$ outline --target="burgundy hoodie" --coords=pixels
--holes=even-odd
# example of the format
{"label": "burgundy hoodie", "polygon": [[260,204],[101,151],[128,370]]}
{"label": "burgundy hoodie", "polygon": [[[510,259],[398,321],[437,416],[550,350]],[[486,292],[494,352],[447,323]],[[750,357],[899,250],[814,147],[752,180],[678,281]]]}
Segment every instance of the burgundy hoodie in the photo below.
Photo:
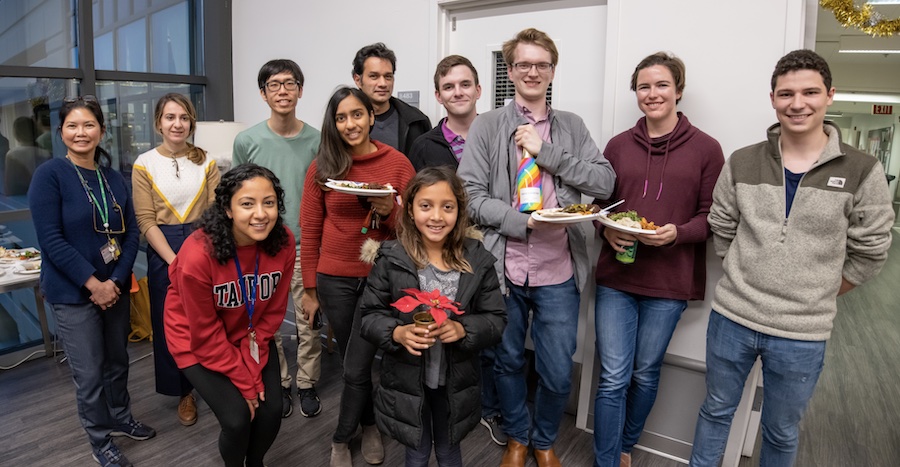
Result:
{"label": "burgundy hoodie", "polygon": [[670,134],[657,138],[649,138],[645,117],[640,118],[635,127],[616,136],[607,144],[603,154],[611,163],[617,175],[616,185],[609,201],[626,200],[617,210],[636,210],[638,214],[660,226],[670,223],[677,227],[677,237],[674,243],[660,247],[639,244],[634,264],[623,264],[614,259],[615,252],[605,240],[597,263],[596,284],[625,292],[657,298],[685,300],[700,300],[704,299],[706,276],[706,240],[710,234],[707,218],[712,202],[712,192],[724,162],[723,150],[716,140],[691,125],[687,117],[678,111],[678,124]]}

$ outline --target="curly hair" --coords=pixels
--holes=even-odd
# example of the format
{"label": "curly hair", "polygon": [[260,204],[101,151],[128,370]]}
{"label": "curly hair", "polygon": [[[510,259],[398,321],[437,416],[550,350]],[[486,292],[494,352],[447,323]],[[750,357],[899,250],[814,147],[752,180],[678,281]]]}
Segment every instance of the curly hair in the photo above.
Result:
{"label": "curly hair", "polygon": [[457,202],[457,222],[445,241],[442,257],[447,266],[454,270],[472,273],[472,268],[464,256],[464,245],[466,234],[471,222],[467,212],[468,202],[467,194],[462,181],[451,168],[444,166],[426,168],[416,174],[410,181],[402,198],[404,215],[399,216],[396,228],[398,240],[418,268],[424,268],[428,263],[428,259],[422,239],[422,235],[416,226],[413,216],[413,209],[417,193],[422,189],[441,182],[447,182]]}
{"label": "curly hair", "polygon": [[[190,124],[190,129],[187,137],[193,136],[196,130],[197,116],[196,110],[190,100],[184,95],[177,93],[168,93],[157,101],[154,116],[154,127],[157,132],[161,134],[161,125],[164,114],[164,109],[167,103],[172,102],[182,107],[188,117]],[[189,149],[186,158],[197,165],[202,165],[206,159],[206,152],[202,149],[188,142],[187,145]]]}
{"label": "curly hair", "polygon": [[289,243],[289,237],[284,225],[282,216],[285,212],[284,197],[284,190],[280,187],[280,182],[273,172],[268,169],[252,163],[246,163],[233,168],[223,175],[220,182],[215,191],[215,199],[214,204],[210,206],[196,223],[196,227],[203,230],[210,237],[209,252],[221,264],[225,264],[235,256],[236,244],[233,232],[233,220],[226,214],[231,208],[231,202],[234,195],[242,186],[244,181],[258,177],[263,177],[271,182],[276,194],[279,215],[272,230],[264,241],[259,242],[262,251],[270,256],[275,256]]}
{"label": "curly hair", "polygon": [[823,57],[811,50],[805,49],[799,49],[791,52],[782,57],[777,63],[773,72],[771,79],[771,90],[774,91],[779,77],[794,71],[803,70],[810,70],[818,72],[822,77],[826,90],[830,90],[832,86],[832,75],[828,64]]}

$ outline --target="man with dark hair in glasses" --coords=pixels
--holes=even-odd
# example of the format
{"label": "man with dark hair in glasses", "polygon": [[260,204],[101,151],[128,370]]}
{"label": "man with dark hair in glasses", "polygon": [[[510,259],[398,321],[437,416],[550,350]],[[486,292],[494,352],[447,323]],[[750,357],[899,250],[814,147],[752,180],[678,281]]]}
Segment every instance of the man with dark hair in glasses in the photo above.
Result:
{"label": "man with dark hair in glasses", "polygon": [[408,156],[413,143],[418,137],[431,129],[430,120],[419,110],[392,96],[396,66],[396,55],[381,42],[360,48],[353,61],[352,75],[356,86],[367,95],[373,104],[376,120],[370,134],[371,138],[391,146]]}
{"label": "man with dark hair in glasses", "polygon": [[[238,134],[234,142],[232,161],[235,166],[249,161],[270,169],[280,180],[285,193],[285,207],[284,222],[292,231],[296,240],[297,260],[291,285],[298,339],[297,364],[297,383],[301,414],[307,417],[318,415],[322,409],[315,387],[321,373],[321,344],[318,338],[318,331],[312,328],[308,318],[300,307],[301,300],[304,290],[299,260],[300,248],[299,211],[307,169],[314,159],[319,147],[320,131],[296,117],[296,108],[303,91],[304,77],[300,68],[293,60],[275,59],[264,64],[258,73],[258,86],[260,95],[271,108],[270,118]],[[284,354],[280,332],[274,336],[279,359],[283,392],[283,417],[288,417],[293,411],[290,376]]]}

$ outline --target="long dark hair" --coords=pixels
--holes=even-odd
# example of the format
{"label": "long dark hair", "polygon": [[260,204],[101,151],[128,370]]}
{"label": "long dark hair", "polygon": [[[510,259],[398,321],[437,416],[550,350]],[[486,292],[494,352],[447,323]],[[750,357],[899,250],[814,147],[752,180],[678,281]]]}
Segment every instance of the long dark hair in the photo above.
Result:
{"label": "long dark hair", "polygon": [[234,257],[236,245],[233,233],[233,220],[227,216],[227,212],[231,207],[231,201],[234,195],[241,187],[244,181],[258,177],[266,178],[272,183],[276,194],[279,214],[274,227],[266,239],[259,243],[260,248],[270,256],[274,256],[288,244],[288,235],[283,226],[283,215],[285,211],[284,198],[284,191],[281,187],[279,179],[268,169],[252,163],[246,163],[233,168],[223,175],[220,182],[215,191],[215,201],[205,212],[195,225],[209,236],[212,248],[210,252],[220,264],[225,264]]}
{"label": "long dark hair", "polygon": [[[101,133],[105,133],[106,129],[105,122],[102,110],[96,96],[88,96],[69,98],[64,99],[63,104],[60,108],[58,117],[59,117],[60,124],[57,131],[61,134],[64,123],[69,113],[78,108],[84,108],[91,112],[97,121],[101,129]],[[108,167],[112,166],[112,157],[105,149],[98,144],[94,153],[94,162],[99,165],[104,165]]]}
{"label": "long dark hair", "polygon": [[374,109],[370,99],[359,89],[342,86],[335,91],[328,102],[321,130],[321,140],[319,150],[316,157],[316,179],[322,185],[329,179],[339,179],[344,177],[348,172],[352,164],[352,156],[349,146],[343,139],[337,129],[335,120],[338,106],[346,98],[352,96],[359,100],[366,109],[370,116],[374,114]]}
{"label": "long dark hair", "polygon": [[[188,136],[193,136],[196,130],[197,114],[193,105],[187,97],[178,93],[168,93],[158,100],[155,108],[154,119],[154,126],[156,131],[160,133],[161,123],[165,105],[170,102],[174,102],[183,108],[190,121],[190,130]],[[206,152],[202,149],[193,145],[193,144],[187,141],[188,151],[186,158],[197,165],[203,165],[206,158]]]}
{"label": "long dark hair", "polygon": [[457,202],[457,220],[453,229],[447,237],[443,249],[442,257],[447,266],[454,270],[465,272],[472,272],[471,266],[464,256],[464,242],[471,222],[467,212],[468,198],[462,181],[451,168],[444,166],[426,168],[416,174],[409,183],[402,198],[404,215],[399,216],[399,220],[396,227],[398,240],[418,268],[424,268],[428,263],[428,259],[422,239],[422,235],[417,228],[413,216],[413,208],[416,194],[423,188],[428,187],[440,182],[447,182]]}

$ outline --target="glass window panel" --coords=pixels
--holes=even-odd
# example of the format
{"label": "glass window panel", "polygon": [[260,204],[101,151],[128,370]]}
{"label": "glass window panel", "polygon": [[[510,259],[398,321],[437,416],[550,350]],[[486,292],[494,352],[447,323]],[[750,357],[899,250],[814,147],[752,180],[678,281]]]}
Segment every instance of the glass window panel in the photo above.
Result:
{"label": "glass window panel", "polygon": [[27,209],[26,193],[35,168],[52,156],[63,157],[66,152],[57,132],[59,126],[58,113],[64,96],[78,94],[78,85],[76,80],[33,78],[7,78],[0,78],[0,211]]}
{"label": "glass window panel", "polygon": [[190,74],[190,58],[193,47],[190,31],[188,3],[185,1],[154,14],[151,19],[152,27],[151,44],[152,54],[151,71],[159,73],[182,74]]}
{"label": "glass window panel", "polygon": [[143,72],[147,72],[147,45],[146,20],[142,18],[119,28],[116,32],[117,41],[116,64],[115,69],[120,71]]}
{"label": "glass window panel", "polygon": [[103,144],[113,157],[113,164],[129,181],[134,161],[140,154],[147,151],[161,143],[161,137],[155,132],[153,117],[156,101],[164,95],[171,92],[179,93],[189,96],[198,111],[198,120],[203,120],[204,115],[203,94],[203,86],[175,83],[119,82],[106,81],[97,81],[97,96],[101,103],[107,122],[107,139]]}
{"label": "glass window panel", "polygon": [[32,66],[56,68],[71,68],[77,66],[75,50],[75,2],[70,0],[44,0],[42,1],[0,1],[0,65],[17,66]]}
{"label": "glass window panel", "polygon": [[114,51],[113,34],[114,33],[110,32],[96,37],[94,38],[95,69],[108,70],[114,70],[114,59],[115,55]]}

